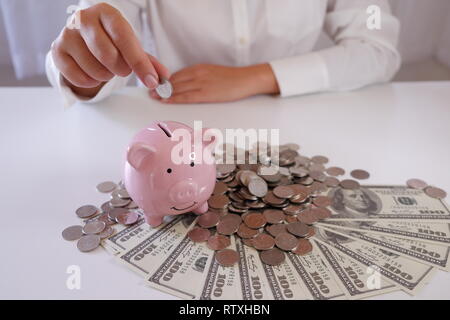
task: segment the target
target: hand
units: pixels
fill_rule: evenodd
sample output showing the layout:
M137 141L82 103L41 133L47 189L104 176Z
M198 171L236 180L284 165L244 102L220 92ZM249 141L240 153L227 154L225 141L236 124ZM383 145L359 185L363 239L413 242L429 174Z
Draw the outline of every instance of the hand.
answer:
M65 81L75 93L86 96L94 96L104 84L116 75L124 77L128 76L131 72L135 72L141 81L149 88L155 88L159 82L159 75L169 77L169 71L153 57L147 54L143 49L131 26L117 9L105 3L101 3L79 11L80 29L70 29L65 27L52 45L51 52L56 66L63 76Z
M270 65L266 64L256 65L245 67L230 67L206 64L198 64L181 70L172 75L170 79L174 90L172 96L168 99L160 99L156 92L150 90L150 96L163 102L170 103L195 103L218 102L234 101L258 94L264 94L279 93L278 85Z

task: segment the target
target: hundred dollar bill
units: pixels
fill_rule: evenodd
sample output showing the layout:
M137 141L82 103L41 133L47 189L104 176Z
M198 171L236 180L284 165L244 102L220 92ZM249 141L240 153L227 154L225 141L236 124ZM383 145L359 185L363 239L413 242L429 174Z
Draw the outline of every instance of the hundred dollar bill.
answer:
M441 200L429 197L421 190L413 189L402 186L364 186L359 189L352 190L348 190L340 188L334 188L328 191L328 196L333 199L330 208L333 214L328 220L331 221L350 221L395 220L402 219L419 221L438 222L450 222L450 211L447 205Z
M308 254L303 256L296 255L290 252L286 254L293 266L298 278L303 282L303 287L314 300L337 300L348 299L349 297L338 285L335 279L331 275L329 269L317 251L313 251Z
M189 215L183 215L171 221L161 227L156 229L156 232L152 232L148 237L140 241L129 240L133 242L133 247L123 241L121 244L126 250L121 253L117 258L124 265L144 277L146 277L159 266L162 261L167 258L177 245L185 238L186 234L193 224L192 219Z
M268 283L264 280L262 268L262 263L259 258L257 250L242 243L241 239L232 236L235 245L235 249L239 255L238 267L237 271L239 276L230 281L225 272L224 267L221 267L214 258L210 266L204 283L203 284L200 299L205 300L211 300L224 297L222 289L226 282L234 286L236 280L241 283L235 287L242 292L237 292L233 299L252 300L266 300L270 298Z
M293 254L289 254L289 261L283 267L287 274L279 273L272 267L263 264L256 249L243 245L241 240L233 236L236 246L236 250L239 254L240 258L238 265L238 271L240 276L235 278L240 280L240 285L232 284L237 288L241 288L242 292L235 297L237 299L249 300L260 299L289 299L293 298L322 299L345 299L346 295L342 291L337 285L334 279L330 277L328 271L325 266L320 257L312 253L302 257ZM213 261L209 270L202 294L201 299L210 299L215 297L210 296L217 290L218 295L222 293L221 287L216 289L215 278L220 280L221 276L217 274L218 263ZM304 289L309 293L304 296ZM222 278L226 279L223 274ZM288 285L293 287L287 288Z
M396 285L382 278L376 278L375 269L369 268L358 262L349 258L345 255L319 242L312 240L312 243L315 251L323 257L325 262L341 289L345 291L351 299L362 299L395 291L400 289Z
M314 298L305 288L302 281L296 274L295 268L289 259L286 259L283 263L277 266L271 266L263 263L263 270L265 274L265 279L269 285L272 300L311 300Z
M112 226L115 230L114 234L108 238L102 241L102 246L108 251L116 255L122 252L127 249L126 244L133 242L129 240L134 238L136 234L142 234L145 227L146 231L154 230L150 226L146 224L144 219L140 218L135 224L131 226L118 225Z
M105 246L117 253L121 253L135 246L148 237L169 225L171 226L179 222L183 218L183 225L187 225L190 226L195 220L196 216L192 214L185 214L187 215L170 216L166 217L165 221L161 225L157 227L153 227L149 225L145 222L144 218L139 219L138 222L131 226L127 227L123 226L121 230L117 232L103 242ZM114 226L115 228L118 226Z
M171 254L148 279L148 285L184 299L197 299L208 300L225 299L252 300L271 299L268 284L265 280L258 252L254 249L243 245L240 239L232 236L230 248L236 250L239 255L238 263L229 267L224 267L218 264L214 257L215 252L206 247L204 243L194 243L187 237L175 248ZM201 266L199 269L199 261Z
M367 232L378 234L385 234L401 238L423 241L424 242L441 245L450 245L450 224L446 223L432 223L417 221L405 220L407 221L324 221L317 224L319 226L331 227L335 228Z
M382 276L401 287L401 289L410 294L414 294L425 285L434 273L433 267L426 265L385 250L371 244L353 239L331 231L318 228L314 239L344 254L366 266L366 267L377 268Z
M356 240L361 240L381 248L404 256L417 261L446 271L450 271L449 259L450 247L417 241L418 240L403 239L385 235L381 235L341 229L326 228L322 226L320 228L334 232Z
M186 235L167 256L162 260L158 262L158 266L148 275L147 282L148 285L157 289L184 299L198 299L205 279L207 277L208 267L214 259L214 251L208 248L205 243L196 243L190 240ZM236 276L235 268L231 267L221 270L228 275L224 276L221 288L221 297L232 299L236 296L236 289L230 283L237 283L228 279Z

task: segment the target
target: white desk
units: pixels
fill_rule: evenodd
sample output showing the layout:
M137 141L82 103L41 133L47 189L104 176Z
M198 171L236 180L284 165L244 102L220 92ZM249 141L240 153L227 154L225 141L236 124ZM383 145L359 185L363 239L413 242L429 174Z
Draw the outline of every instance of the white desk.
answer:
M205 126L223 128L279 128L281 142L296 142L302 146L302 152L307 155L323 154L329 157L332 165L338 165L347 169L364 168L371 172L373 184L402 184L410 177L418 177L450 191L450 83L402 83L368 88L357 92L319 95L285 99L266 97L258 97L235 103L195 105L164 105L150 100L143 89L128 88L98 105L77 105L64 112L58 95L51 88L0 88L0 174L1 224L0 240L2 256L0 264L0 298L115 299L164 299L173 297L142 285L143 280L117 263L101 248L89 254L79 253L75 245L60 238L63 228L79 222L73 211L81 205L89 203L100 205L108 197L95 191L96 183L111 179L117 181L121 178L124 151L133 133L153 120L178 120L192 125L194 120L202 120ZM425 299L450 299L450 273L439 272L416 298ZM66 285L66 267L78 264L81 268L81 290L67 290ZM400 291L380 297L387 299L410 298Z

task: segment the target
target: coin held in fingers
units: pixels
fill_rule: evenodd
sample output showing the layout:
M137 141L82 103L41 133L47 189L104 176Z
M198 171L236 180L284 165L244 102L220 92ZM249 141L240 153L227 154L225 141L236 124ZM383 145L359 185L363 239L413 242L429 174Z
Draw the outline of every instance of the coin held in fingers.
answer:
M158 86L155 89L156 92L161 98L166 99L170 98L173 92L173 88L171 82L170 84L169 80L163 77L160 77L160 82Z

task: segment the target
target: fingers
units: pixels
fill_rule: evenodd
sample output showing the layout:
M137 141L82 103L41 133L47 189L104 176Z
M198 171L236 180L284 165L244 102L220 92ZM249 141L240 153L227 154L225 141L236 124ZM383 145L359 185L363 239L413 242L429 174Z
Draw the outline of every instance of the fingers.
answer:
M94 79L81 69L72 57L68 54L56 48L54 50L52 47L52 55L56 66L64 77L66 79L71 83L76 86L82 88L93 88L98 86L102 83L99 81Z
M168 79L172 76L171 75L168 69L162 64L153 56L149 54L147 54L148 57L155 68L156 72L157 70L158 75L167 79Z
M161 98L156 92L154 89L150 89L149 92L149 96L153 99L157 100L161 100Z
M198 103L203 102L202 99L204 98L204 94L202 94L201 90L192 90L194 91L190 91L171 96L171 97L167 99L163 99L160 101L167 103L179 104L183 104Z
M201 84L194 80L190 80L192 81L188 81L173 83L171 82L173 87L173 91L172 95L176 95L189 91L193 91L197 90L201 88Z
M140 43L129 24L116 9L110 7L113 9L108 12L102 12L100 15L100 19L102 26L125 61L130 68L147 87L154 88L158 85L159 81L158 74L153 65Z
M58 62L58 66L67 80L74 79L74 86L81 82L88 86L97 81L106 82L116 75L124 77L134 71L140 80L149 88L155 88L159 83L159 74L163 77L169 78L170 74L167 68L154 58L146 53L143 49L131 26L118 10L105 3L100 3L80 11L80 20L81 28L76 30L65 28L56 41L58 49L56 54ZM70 75L70 71L76 74Z
M173 88L173 92L171 97L167 99L163 99L159 96L155 90L149 90L149 94L151 98L167 103L192 103L199 102L200 97L201 84L195 81L189 81L185 82L177 83Z
M124 77L129 75L132 70L125 61L120 53L111 41L107 33L104 31L102 26L98 20L93 20L90 24L86 24L85 27L80 30L80 34L89 50L102 65L106 67L113 74Z
M67 53L71 56L83 71L92 78L98 81L107 82L115 75L111 72L97 60L89 50L86 44L79 35L73 38L73 40L69 45L67 49Z
M170 78L171 83L174 84L181 82L185 82L194 79L195 77L194 67L187 67L173 74Z

